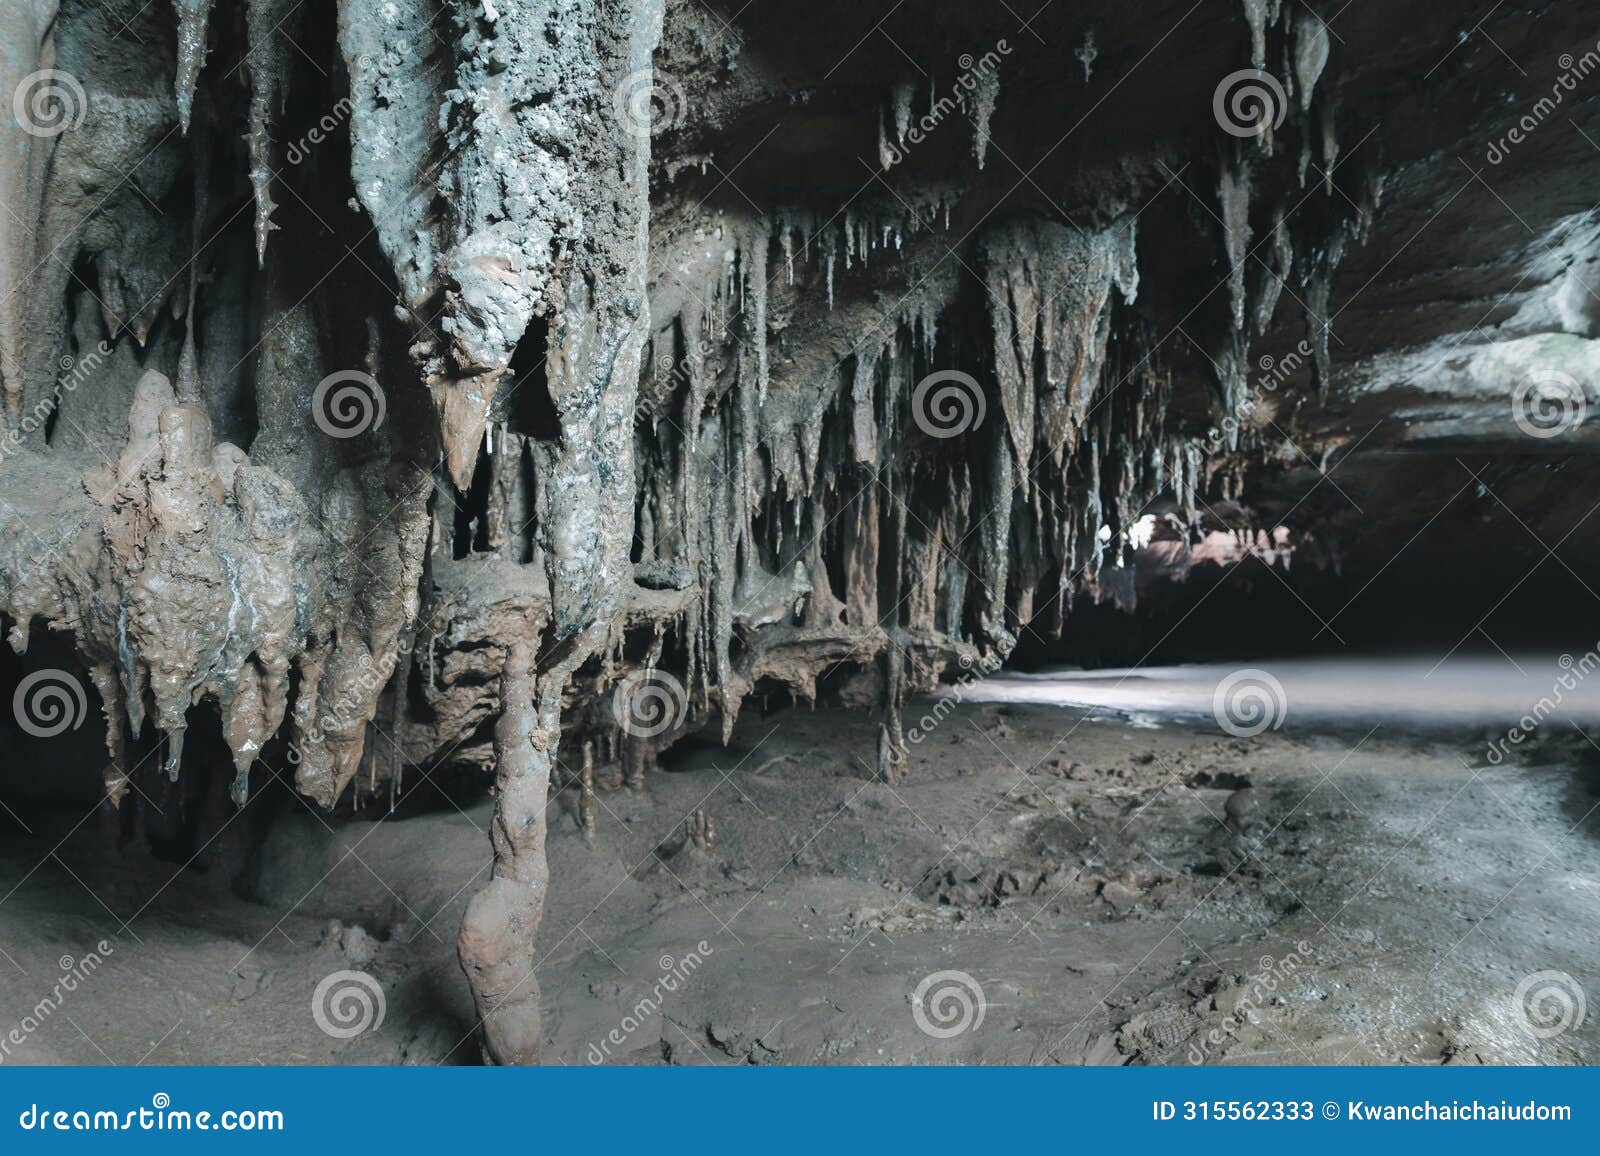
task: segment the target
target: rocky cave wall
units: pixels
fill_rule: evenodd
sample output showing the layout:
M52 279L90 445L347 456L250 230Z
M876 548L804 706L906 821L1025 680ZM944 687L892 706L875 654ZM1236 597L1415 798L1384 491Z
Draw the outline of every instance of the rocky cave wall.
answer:
M1076 602L1132 606L1152 579L1252 555L1271 567L1338 567L1369 533L1407 534L1430 513L1419 493L1384 488L1396 455L1497 461L1508 486L1570 465L1595 443L1581 407L1596 384L1596 184L1600 50L1578 4L1529 12L1407 3L1334 9L1302 2L1051 4L1026 21L1003 5L706 4L698 0L341 0L337 5L273 0L0 0L10 116L0 123L0 402L0 607L17 653L43 630L68 642L104 713L108 806L138 806L138 775L212 773L184 742L198 717L220 717L235 804L279 772L320 805L400 792L407 777L468 765L497 774L496 878L469 912L461 947L496 1060L536 1054L536 986L526 954L543 899L543 797L549 781L616 773L637 785L662 749L701 727L726 736L753 693L814 699L825 676L857 670L850 698L882 718L877 774L898 773L901 704L951 671L1060 638ZM1388 497L1358 523L1311 497L1337 465Z

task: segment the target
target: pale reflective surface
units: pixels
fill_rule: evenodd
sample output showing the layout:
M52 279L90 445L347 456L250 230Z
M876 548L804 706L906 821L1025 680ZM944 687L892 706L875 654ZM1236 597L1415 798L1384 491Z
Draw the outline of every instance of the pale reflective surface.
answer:
M1382 725L1429 731L1512 727L1527 720L1569 731L1581 725L1600 743L1600 687L1600 659L1593 650L1566 654L1436 657L1343 657L1095 670L1066 669L1035 673L1003 672L944 690L975 702L1023 702L1097 708L1149 724L1171 721L1219 723L1219 712L1236 729L1249 729L1259 724L1258 707L1285 730Z

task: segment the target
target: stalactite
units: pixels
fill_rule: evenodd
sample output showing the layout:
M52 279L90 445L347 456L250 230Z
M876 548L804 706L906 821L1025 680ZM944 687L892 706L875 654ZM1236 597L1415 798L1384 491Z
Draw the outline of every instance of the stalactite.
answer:
M1243 0L1243 11L1250 31L1251 45L1251 63L1257 69L1266 69L1266 35L1269 24L1269 0Z
M1136 226L1132 220L1120 220L1094 233L1054 224L1028 224L995 230L985 241L995 371L1013 454L1019 468L1028 469L1036 437L1042 449L1060 466L1082 426L1099 383L1110 332L1110 305L1113 288L1129 303L1137 296ZM1035 349L1043 351L1042 364L1036 360Z
M298 4L291 5L290 0L247 0L249 53L246 64L250 82L249 128L247 139L249 150L249 177L255 200L255 241L258 264L264 266L269 235L279 227L272 219L278 205L271 192L275 169L272 142L274 117L282 102L288 50L285 46L298 32Z
M877 462L878 441L875 390L878 363L875 350L858 349L855 357L850 396L852 441L855 461L869 465Z
M984 169L991 136L991 123L998 98L1000 86L998 72L991 68L979 70L973 79L972 93L967 97L969 104L968 109L973 125L973 151L979 170Z
M1270 269L1264 269L1256 299L1254 315L1255 331L1258 336L1265 336L1271 323L1282 289L1293 272L1293 256L1292 241L1286 223L1282 206L1275 211L1272 229L1272 252L1273 263Z
M1319 396L1325 396L1331 374L1331 362L1329 346L1330 323L1329 318L1332 270L1325 264L1316 269L1305 287L1305 316L1308 340L1311 346Z
M191 111L196 85L204 65L207 47L207 24L213 0L173 0L178 21L177 40L177 63L175 79L175 91L181 129L186 135L190 127Z
M890 99L896 143L901 146L905 145L913 114L914 85L909 82L900 82L893 86Z
M1081 62L1083 68L1084 80L1086 84L1091 80L1093 65L1099 54L1093 27L1086 29L1083 39L1073 55Z
M826 266L826 277L827 301L829 312L833 310L835 302L835 282L836 248L834 236L831 230L824 233L824 250Z
M1334 171L1340 149L1336 136L1337 114L1336 101L1330 97L1321 104L1321 150L1325 193L1332 196L1334 185Z
M841 520L844 527L845 579L845 614L848 624L857 629L869 629L877 625L879 616L878 587L880 551L878 484L869 477L863 482L859 493Z
M765 406L770 379L768 336L768 296L769 290L768 251L771 229L767 220L762 218L755 221L741 239L740 252L743 291L748 299L741 313L749 319L749 344L753 347L756 366L756 402L758 406Z
M1295 25L1294 72L1302 112L1309 110L1317 83L1327 62L1330 46L1330 39L1326 24L1314 10L1306 9L1299 17Z
M179 361L177 396L183 403L205 407L205 397L200 378L196 333L199 325L197 296L200 277L200 237L209 207L205 167L197 163L195 171L195 206L191 221L191 246L189 263L187 301L184 312L185 334ZM196 157L201 155L203 136L196 134Z
M1249 222L1250 173L1242 163L1231 166L1224 164L1219 175L1218 194L1226 254L1229 266L1229 289L1233 327L1236 332L1244 332L1246 312L1246 261L1251 233Z
M1013 502L1016 491L1015 478L1016 465L1007 439L1001 435L992 439L988 484L989 500L980 539L978 574L983 586L984 601L978 615L978 626L984 644L1007 656L1016 643L1008 628L1006 598L1010 560L1009 544Z

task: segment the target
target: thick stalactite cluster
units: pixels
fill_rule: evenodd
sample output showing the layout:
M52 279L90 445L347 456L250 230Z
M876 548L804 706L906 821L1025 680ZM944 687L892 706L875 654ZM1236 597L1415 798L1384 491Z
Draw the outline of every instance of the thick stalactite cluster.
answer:
M1234 504L1250 471L1322 458L1352 438L1317 402L1335 383L1333 278L1370 237L1390 172L1384 131L1358 127L1358 57L1311 7L1256 0L1181 28L1210 54L1171 82L1208 94L1231 67L1254 92L1151 117L1127 90L1124 141L1055 139L1134 73L1148 39L1107 11L1050 18L1051 48L1004 20L932 2L918 25L893 24L898 53L835 62L780 12L732 24L704 5L653 0L344 0L333 6L4 0L7 90L47 82L66 131L6 122L0 189L13 217L0 242L0 363L5 429L0 465L0 602L19 653L40 626L71 638L105 711L112 805L153 745L168 776L186 774L184 738L195 710L220 712L239 804L256 776L292 765L297 789L326 807L446 764L498 765L495 881L473 905L460 944L497 1061L537 1055L537 997L528 949L543 899L543 802L549 783L620 763L636 783L662 748L707 723L729 734L744 699L771 689L814 700L820 677L844 666L870 671L883 723L877 773L899 773L901 705L954 668L1009 656L1021 636L1060 637L1075 598L1128 600L1138 525L1154 513L1182 570L1219 535L1275 561L1285 542ZM630 687L665 680L665 723L629 727ZM1261 389L1259 365L1294 360Z

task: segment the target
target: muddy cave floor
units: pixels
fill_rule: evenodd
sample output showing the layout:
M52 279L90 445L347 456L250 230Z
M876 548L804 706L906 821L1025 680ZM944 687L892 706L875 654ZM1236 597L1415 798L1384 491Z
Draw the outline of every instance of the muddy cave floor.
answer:
M1560 970L1600 994L1600 792L1576 745L1518 765L1488 766L1478 736L1423 737L1390 729L1236 739L1197 725L1136 726L1116 716L1054 706L962 704L913 750L905 776L894 786L868 781L877 726L865 712L750 709L729 748L698 746L650 777L645 793L602 789L595 843L585 845L570 792L553 800L550 901L540 938L546 1063L808 1063L1591 1063L1600 1061L1600 1015L1550 1039L1530 1034L1513 995L1525 976ZM413 817L330 822L305 806L278 818L234 881L107 845L84 815L36 816L0 844L0 1000L7 1022L21 1020L73 959L106 938L113 949L99 970L5 1058L9 1064L476 1063L471 1005L453 944L464 903L489 870L488 801ZM318 981L344 968L370 973L385 992L382 1024L349 1040L324 1034L310 1012ZM946 1039L922 1031L912 999L925 976L963 971L982 989L983 1014ZM685 839L685 818L700 808L715 821L714 850ZM1236 831L1224 812L1230 794L1248 782L1253 809Z

